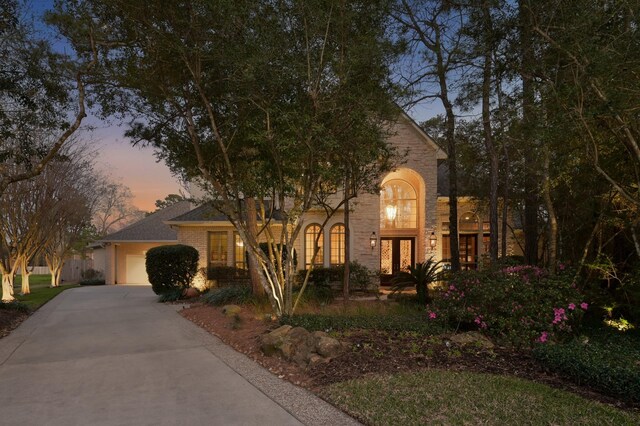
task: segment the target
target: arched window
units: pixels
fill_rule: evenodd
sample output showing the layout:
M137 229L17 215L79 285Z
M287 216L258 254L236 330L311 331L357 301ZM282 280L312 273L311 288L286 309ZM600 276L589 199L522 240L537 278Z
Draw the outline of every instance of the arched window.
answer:
M331 266L336 266L344 264L345 260L345 226L342 224L337 224L331 227L330 234L330 262Z
M382 229L413 229L417 228L417 195L415 189L406 181L399 179L391 179L383 184L380 199L380 221Z
M459 232L479 232L479 224L478 217L474 214L470 212L466 212L460 217L459 224Z
M316 224L311 224L306 228L305 235L305 266L308 267L311 265L316 246L315 244L317 236L320 234L317 244L318 251L313 262L315 266L323 266L323 236L321 233L321 227Z

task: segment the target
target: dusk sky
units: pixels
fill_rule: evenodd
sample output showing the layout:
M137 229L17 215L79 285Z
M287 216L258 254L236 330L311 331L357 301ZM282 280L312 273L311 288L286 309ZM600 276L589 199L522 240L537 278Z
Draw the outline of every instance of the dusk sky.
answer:
M143 148L133 147L127 138L123 136L125 129L113 125L101 127L92 132L92 139L99 149L100 155L98 159L99 167L116 181L124 184L130 188L134 196L133 204L143 211L150 211L155 210L155 201L162 198L171 193L178 193L181 188L180 183L171 174L167 166L162 162L158 163L151 148Z

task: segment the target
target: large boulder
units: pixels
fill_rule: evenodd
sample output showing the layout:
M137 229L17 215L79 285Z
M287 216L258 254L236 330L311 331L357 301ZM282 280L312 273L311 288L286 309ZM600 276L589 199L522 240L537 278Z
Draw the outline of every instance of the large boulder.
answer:
M344 346L337 340L320 331L310 333L305 329L301 327L282 326L277 329L260 337L261 351L268 356L272 356L276 355L304 367L309 367L328 362L332 358L336 357L344 351Z
M269 333L265 334L260 337L261 349L264 354L268 356L272 356L277 354L280 351L286 335L292 328L292 327L288 325L284 325Z
M450 338L451 342L463 346L474 345L474 346L486 349L493 349L494 345L489 339L480 333L475 331L471 331L467 332L454 335Z

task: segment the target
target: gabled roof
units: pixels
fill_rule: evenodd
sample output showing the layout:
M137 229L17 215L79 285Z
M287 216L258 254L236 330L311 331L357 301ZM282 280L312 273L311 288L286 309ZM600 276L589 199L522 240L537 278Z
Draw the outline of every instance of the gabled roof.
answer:
M177 232L164 222L188 212L191 208L189 201L182 201L156 212L118 231L108 235L101 239L100 242L160 242L177 241Z
M181 215L165 221L165 224L170 225L176 225L197 224L209 222L229 222L228 218L211 204L207 203L196 208ZM273 211L273 219L277 221L283 219L280 211Z
M418 123L405 112L401 109L401 117L408 121L412 127L425 142L425 143L436 151L436 159L441 160L448 158L446 152L439 146L433 140Z

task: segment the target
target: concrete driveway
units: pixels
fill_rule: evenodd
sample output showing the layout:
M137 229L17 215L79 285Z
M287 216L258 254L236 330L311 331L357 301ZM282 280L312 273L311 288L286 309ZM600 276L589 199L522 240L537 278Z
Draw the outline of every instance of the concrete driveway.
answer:
M67 290L39 310L8 337L0 340L0 423L4 425L228 425L289 425L310 424L326 425L357 424L354 420L307 392L276 377L180 316L174 307L157 304L150 287L106 286Z

